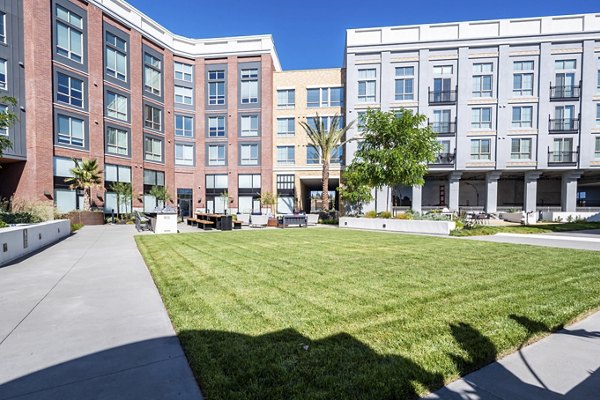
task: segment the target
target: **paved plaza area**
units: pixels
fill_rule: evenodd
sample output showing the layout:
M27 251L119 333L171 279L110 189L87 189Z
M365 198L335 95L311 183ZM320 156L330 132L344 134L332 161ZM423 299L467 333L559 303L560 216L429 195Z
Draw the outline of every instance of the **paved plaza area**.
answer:
M84 227L66 240L20 262L0 268L0 399L61 399L175 399L196 400L202 397L154 283L137 249L133 238L135 231L133 225L113 226Z
M556 233L538 234L523 234L501 233L495 235L463 237L459 239L473 240L530 245L563 248L600 251L600 230L586 230L580 231Z

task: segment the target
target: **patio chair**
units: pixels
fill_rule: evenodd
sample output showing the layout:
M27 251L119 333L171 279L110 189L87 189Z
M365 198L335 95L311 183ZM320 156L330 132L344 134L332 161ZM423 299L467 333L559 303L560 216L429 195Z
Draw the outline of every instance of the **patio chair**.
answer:
M135 225L137 230L140 231L150 230L150 225L149 227L150 221L148 217L142 216L140 212L139 211L135 211Z

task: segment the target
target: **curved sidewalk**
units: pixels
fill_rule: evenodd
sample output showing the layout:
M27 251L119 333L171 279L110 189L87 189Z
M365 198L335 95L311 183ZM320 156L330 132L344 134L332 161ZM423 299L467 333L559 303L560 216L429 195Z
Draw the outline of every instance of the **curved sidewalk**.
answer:
M85 227L74 235L31 257L0 269L0 399L175 399L196 400L202 397L153 281L135 245L133 225Z

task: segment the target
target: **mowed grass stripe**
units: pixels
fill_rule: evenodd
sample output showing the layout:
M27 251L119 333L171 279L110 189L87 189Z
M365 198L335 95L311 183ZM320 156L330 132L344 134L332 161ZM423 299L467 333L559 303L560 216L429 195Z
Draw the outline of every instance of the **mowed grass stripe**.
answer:
M586 312L600 306L600 254L592 252L335 229L299 229L187 234L137 237L138 244L158 286L202 390L208 399L391 399L414 398L511 351Z

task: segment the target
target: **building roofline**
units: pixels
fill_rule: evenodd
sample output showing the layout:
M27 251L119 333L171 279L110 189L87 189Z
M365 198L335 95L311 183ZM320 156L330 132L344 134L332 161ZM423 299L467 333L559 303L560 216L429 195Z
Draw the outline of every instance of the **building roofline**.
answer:
M346 29L346 48L365 46L395 44L403 44L458 40L487 39L526 36L540 36L556 34L566 34L596 32L600 32L600 13L595 13L519 18L449 22L429 24L390 26Z
M270 54L276 71L281 71L281 66L272 34L226 37L197 39L189 38L175 34L139 10L123 0L90 0L90 3L100 8L106 13L118 21L137 30L145 36L151 38L160 45L172 51L177 55L190 58L203 57L224 57L230 55Z

